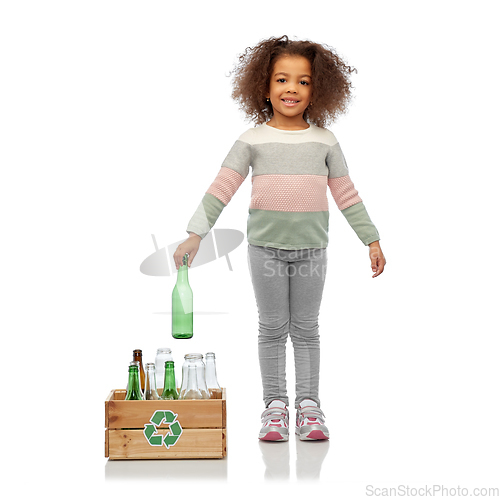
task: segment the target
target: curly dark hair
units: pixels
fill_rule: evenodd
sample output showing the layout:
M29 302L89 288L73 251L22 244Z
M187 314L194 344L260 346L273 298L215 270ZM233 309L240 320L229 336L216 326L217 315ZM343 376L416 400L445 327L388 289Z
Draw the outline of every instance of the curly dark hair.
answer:
M249 47L239 56L239 60L231 74L233 87L232 98L238 102L240 108L248 118L258 124L266 122L274 115L271 103L266 101L266 95L269 91L270 77L275 61L282 56L302 56L308 59L311 65L312 73L312 93L311 104L304 113L305 120L318 126L324 127L335 120L338 116L346 112L352 96L350 74L358 70L347 65L337 54L333 48L306 40L300 41L290 40L287 35L277 38L273 37L262 41L254 47Z

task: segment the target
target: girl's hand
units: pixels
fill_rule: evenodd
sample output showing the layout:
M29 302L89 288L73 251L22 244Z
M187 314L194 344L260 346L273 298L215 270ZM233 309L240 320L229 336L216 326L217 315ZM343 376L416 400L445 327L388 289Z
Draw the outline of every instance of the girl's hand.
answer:
M379 241L376 241L369 244L369 252L371 263L372 270L375 274L371 277L373 278L378 276L384 271L385 263L386 265L386 260L384 256L380 246Z
M199 248L201 240L200 236L196 234L191 232L186 240L178 246L174 254L174 260L177 270L182 264L183 258L186 253L189 254L188 261L188 267L190 267L193 260Z

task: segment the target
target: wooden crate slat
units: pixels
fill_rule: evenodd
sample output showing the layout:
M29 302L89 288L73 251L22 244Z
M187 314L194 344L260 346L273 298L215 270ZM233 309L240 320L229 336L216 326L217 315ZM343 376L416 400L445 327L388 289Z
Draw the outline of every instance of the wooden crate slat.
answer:
M116 430L110 429L108 438L110 459L163 459L196 458L223 458L226 454L226 450L225 429L185 429L176 444L168 449L164 446L151 446L145 438L142 430L135 429L127 430Z
M111 429L132 428L144 428L144 424L148 423L156 410L169 410L178 415L177 419L184 428L220 428L224 427L223 416L223 406L224 400L185 400L181 401L107 401L107 428Z

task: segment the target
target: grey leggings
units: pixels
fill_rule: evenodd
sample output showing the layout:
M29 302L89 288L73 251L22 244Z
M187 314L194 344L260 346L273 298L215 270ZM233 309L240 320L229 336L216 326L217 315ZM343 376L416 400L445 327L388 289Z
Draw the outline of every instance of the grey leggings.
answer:
M327 258L326 249L287 250L249 245L248 250L248 262L259 314L259 326L258 347L263 389L263 397L266 407L273 399L279 399L289 404L286 387L286 377L285 368L286 356L285 351L288 333L292 340L294 352L296 383L295 408L304 399L311 399L320 404L318 393L319 379L320 347L318 325L318 317L325 279Z

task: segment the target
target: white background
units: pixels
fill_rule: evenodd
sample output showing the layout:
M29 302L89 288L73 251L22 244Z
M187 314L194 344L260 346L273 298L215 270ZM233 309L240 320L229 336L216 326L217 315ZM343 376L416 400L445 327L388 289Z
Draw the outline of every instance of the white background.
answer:
M403 1L281 2L56 1L30 2L20 0L0 6L0 40L2 275L2 446L7 484L15 485L16 497L27 498L48 490L56 498L87 498L89 494L145 495L193 493L228 498L238 490L264 494L325 494L348 498L366 498L367 487L393 486L499 487L500 447L498 284L498 148L499 76L494 2ZM354 181L380 233L388 263L384 275L372 280L368 253L330 199L331 213L328 275L320 319L322 346L321 399L332 437L329 444L291 442L262 448L257 440L262 406L257 350L257 313L247 267L245 242L231 254L232 273L223 258L190 271L196 311L226 314L196 314L194 339L175 342L170 335L170 296L176 277L148 277L139 272L140 263L154 251L151 233L162 247L183 238L188 221L235 139L250 126L231 99L230 72L240 52L262 39L283 34L329 44L359 72L353 76L355 98L348 113L331 127L341 144ZM228 456L226 461L108 462L104 457L104 400L111 389L125 387L132 349L143 348L145 362L153 361L157 347L171 346L178 370L185 352L216 352L219 380L228 390ZM245 231L251 182L247 179L215 226ZM293 400L293 360L289 355L288 385Z

